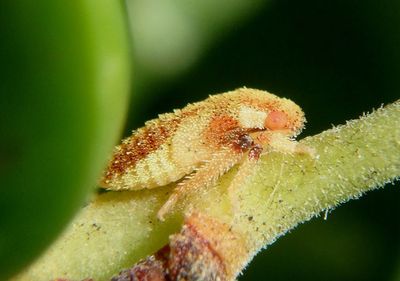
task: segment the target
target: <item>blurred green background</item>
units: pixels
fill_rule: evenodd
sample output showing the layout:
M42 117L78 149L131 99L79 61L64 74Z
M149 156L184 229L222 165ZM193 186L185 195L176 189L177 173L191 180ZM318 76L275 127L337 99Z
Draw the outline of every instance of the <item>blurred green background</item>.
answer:
M125 10L119 2L104 0L43 1L23 0L2 0L0 4L0 197L0 280L6 280L34 259L53 241L93 192L99 177L114 144L119 138L128 103L130 78L130 63L128 37L125 22Z
M1 78L0 93L1 120L0 173L2 184L0 203L0 269L9 268L5 276L30 260L51 241L84 200L85 194L95 183L96 176L119 129L118 122L128 105L125 96L129 63L133 62L132 95L124 136L158 114L204 99L209 95L234 89L243 86L258 88L292 99L304 109L308 120L307 128L300 137L316 134L399 98L400 92L400 2L396 0L338 0L334 1L258 0L141 0L5 1L0 4L0 52ZM343 206L328 214L326 221L321 217L300 226L258 255L239 280L377 280L400 281L400 204L399 182ZM41 147L33 150L36 154L50 147L46 159L32 156L23 171L14 169L15 174L7 172L16 155L24 155L24 150L9 154L10 148L17 149L18 145L10 135L32 144L41 143ZM33 181L39 192L25 189L35 171L41 171L44 167L55 170ZM132 57L128 60L123 31L124 24L130 28ZM74 190L59 191L52 189L53 185L74 186ZM18 188L12 189L14 175L20 175ZM49 132L48 145L40 140L44 132ZM18 125L9 133L13 117L17 117ZM20 96L7 96L16 87ZM119 9L120 4L126 9L127 20ZM54 140L62 137L66 149ZM44 95L36 98L35 94L40 92ZM16 243L11 245L4 237ZM57 108L50 106L56 101ZM41 105L42 98L48 102ZM109 137L104 136L113 129Z
M165 112L205 98L210 94L227 91L243 86L259 88L293 99L304 109L308 121L307 128L300 137L312 135L359 116L363 113L400 98L400 2L396 0L330 1L313 0L309 1L284 0L274 1L133 1L129 2L130 23L132 27L135 64L134 88L137 99L133 99L125 135L129 135L132 128L142 126L143 122ZM321 217L300 226L258 255L245 271L239 280L400 280L400 197L399 182L396 186L388 185L384 189L371 192L360 200L350 202L329 213L326 220Z

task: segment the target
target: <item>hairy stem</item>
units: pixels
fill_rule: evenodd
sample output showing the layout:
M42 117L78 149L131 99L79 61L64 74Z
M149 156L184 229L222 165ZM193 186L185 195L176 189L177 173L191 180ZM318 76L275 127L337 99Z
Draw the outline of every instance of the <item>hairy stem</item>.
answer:
M216 186L195 194L189 194L174 214L161 223L156 218L157 212L175 185L156 189L134 192L110 192L99 195L85 207L66 232L37 263L14 280L45 280L60 278L79 280L90 277L97 281L108 280L124 268L129 268L137 261L160 249L168 243L169 235L179 232L184 216L186 225L179 235L172 236L170 246L179 244L181 238L188 229L202 239L208 239L207 245L217 254L224 267L218 266L216 270L224 270L223 279L232 280L260 249L272 243L280 236L300 223L308 220L322 211L334 208L341 203L360 196L366 191L382 186L400 176L400 102L398 101L364 117L300 141L304 145L315 150L317 157L305 154L292 154L271 153L263 157L258 165L250 166L245 163L234 168L220 179ZM237 172L241 176L232 181Z

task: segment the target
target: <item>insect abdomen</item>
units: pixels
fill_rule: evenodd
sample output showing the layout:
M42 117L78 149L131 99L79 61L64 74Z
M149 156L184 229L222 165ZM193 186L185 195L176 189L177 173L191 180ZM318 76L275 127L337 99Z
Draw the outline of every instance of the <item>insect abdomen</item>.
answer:
M117 174L110 178L104 181L105 188L116 190L127 189L134 190L146 188L152 188L165 185L178 180L184 176L187 172L182 169L171 156L171 146L167 144L163 144L155 151L149 154L144 158L136 162L135 166L127 168L126 170L119 174Z

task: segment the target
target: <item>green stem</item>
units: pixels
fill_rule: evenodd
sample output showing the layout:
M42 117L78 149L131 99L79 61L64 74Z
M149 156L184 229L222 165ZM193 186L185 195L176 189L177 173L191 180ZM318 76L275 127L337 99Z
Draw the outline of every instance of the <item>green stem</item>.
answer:
M92 276L96 281L108 280L122 269L130 267L140 259L154 252L168 242L169 235L178 231L182 222L183 214L187 212L188 208L197 210L232 226L234 232L242 233L248 254L235 257L239 266L233 270L238 273L247 262L262 248L271 243L290 229L325 210L333 209L341 203L360 196L367 191L392 181L400 176L400 100L395 103L356 120L314 136L303 139L299 142L314 149L319 157L311 157L310 155L271 153L262 158L259 164L249 171L248 175L240 181L240 188L235 188L229 197L227 190L234 177L243 167L236 167L221 178L216 186L196 194L189 194L181 209L161 223L156 218L157 212L175 185L137 192L109 192L98 196L85 208L65 233L38 262L14 280L48 280L52 278L61 277L77 280Z

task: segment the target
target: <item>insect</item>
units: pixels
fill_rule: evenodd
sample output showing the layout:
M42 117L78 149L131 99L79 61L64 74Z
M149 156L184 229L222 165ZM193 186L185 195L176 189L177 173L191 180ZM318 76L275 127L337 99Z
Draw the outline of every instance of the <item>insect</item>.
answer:
M161 114L158 118L146 122L145 126L133 132L132 136L125 139L117 146L100 183L102 187L112 190L136 190L161 186L180 180L172 194L157 214L160 221L171 210L176 202L189 190L205 188L215 183L217 179L231 168L245 159L251 162L257 162L261 154L274 150L291 153L305 151L293 139L304 127L305 119L302 109L289 99L281 98L264 91L247 88L240 88L233 91L211 96L203 101L188 105L180 110L176 110L172 113Z

